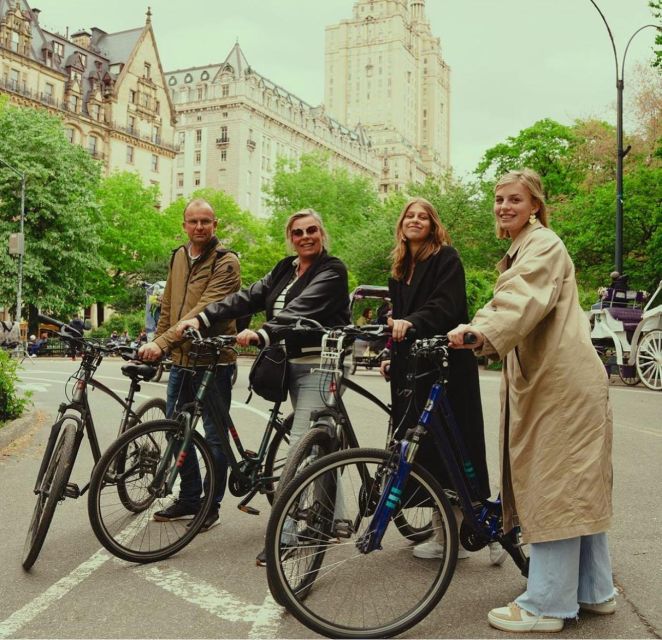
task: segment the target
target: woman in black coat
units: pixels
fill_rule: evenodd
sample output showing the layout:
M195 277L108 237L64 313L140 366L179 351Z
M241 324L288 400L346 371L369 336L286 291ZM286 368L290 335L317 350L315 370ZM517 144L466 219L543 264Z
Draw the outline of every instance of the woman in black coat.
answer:
M444 334L468 317L464 272L458 253L450 244L450 238L432 204L421 198L414 198L405 205L396 225L396 245L392 253L392 277L388 280L393 309L389 323L392 327L393 344L390 359L382 364L382 372L390 376L392 403L397 436L403 436L406 430L416 425L435 377L435 367L419 362L416 374L429 373L418 378L414 396L406 395L409 343L403 341L410 328L414 328L416 339ZM451 351L450 356L450 371L447 395L476 472L477 492L476 499L489 497L490 491L485 453L484 430L476 357L466 357L463 351ZM440 482L443 487L453 488L442 466L430 435L421 444L416 460L428 469ZM438 557L441 551L439 542L435 538L414 548L414 556L426 558ZM489 550L493 562L504 561L499 544ZM466 551L461 548L458 557L467 557Z

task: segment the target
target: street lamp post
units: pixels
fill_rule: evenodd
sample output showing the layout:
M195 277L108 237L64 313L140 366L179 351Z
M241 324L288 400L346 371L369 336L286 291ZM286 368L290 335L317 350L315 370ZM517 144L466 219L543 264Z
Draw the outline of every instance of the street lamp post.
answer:
M615 232L615 270L622 274L623 270L623 160L632 147L623 148L623 98L625 61L630 44L636 35L644 29L651 27L660 30L659 26L652 24L645 25L636 30L630 37L626 45L621 62L620 71L618 57L615 42L609 25L604 15L594 0L589 0L593 5L600 15L607 29L612 46L615 64L617 96L617 158L616 181L616 209Z
M22 291L23 269L23 262L24 246L23 242L24 234L25 204L25 193L26 175L18 170L1 158L0 162L18 176L21 180L21 197L20 220L20 235L18 257L18 281L15 320L20 323L22 312Z

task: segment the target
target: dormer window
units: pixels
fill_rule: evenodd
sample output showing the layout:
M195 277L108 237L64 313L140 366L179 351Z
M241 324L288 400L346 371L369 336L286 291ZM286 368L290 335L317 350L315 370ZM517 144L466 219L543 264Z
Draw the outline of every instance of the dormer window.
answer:
M60 57L61 59L64 55L64 45L61 43L53 41L53 47L54 53Z
M83 67L84 68L86 67L87 63L87 55L81 53L80 56L80 60Z

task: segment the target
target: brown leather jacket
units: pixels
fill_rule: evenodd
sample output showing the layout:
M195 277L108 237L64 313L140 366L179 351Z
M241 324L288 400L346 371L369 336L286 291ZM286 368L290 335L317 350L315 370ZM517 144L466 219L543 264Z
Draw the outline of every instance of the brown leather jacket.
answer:
M186 244L174 250L165 290L162 298L161 311L154 341L162 350L169 352L174 364L182 366L190 366L194 364L189 357L190 343L176 338L174 327L178 321L195 317L201 311L211 302L219 301L240 289L240 267L238 258L234 253L222 247L217 238L213 237L205 251L197 260L193 261L189 258ZM207 331L205 335L236 334L235 319L216 321ZM221 356L221 362L234 362L236 358L234 351L228 350ZM199 358L195 361L196 366L205 364L205 359Z

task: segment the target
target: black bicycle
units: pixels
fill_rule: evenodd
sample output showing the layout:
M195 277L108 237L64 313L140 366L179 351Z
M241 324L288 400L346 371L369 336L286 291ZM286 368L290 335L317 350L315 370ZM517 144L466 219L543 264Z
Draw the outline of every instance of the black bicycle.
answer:
M140 389L140 383L151 379L155 371L154 366L138 362L131 362L122 367L122 373L131 379L129 390L124 401L113 391L94 377L97 370L105 356L118 353L126 360L134 360L138 355L131 349L108 348L94 341L83 338L77 330L60 321L44 316L39 316L40 321L57 326L59 330L58 336L83 355L80 366L70 379L73 383L72 395L67 402L61 403L44 452L34 489L37 499L24 545L22 565L25 570L30 569L40 553L57 505L66 498L79 498L87 491L89 484L80 487L69 480L83 438L86 433L95 462L100 459L101 453L88 398L88 388L98 389L121 405L123 411L118 432L122 434L131 427L145 420L152 420L165 415L166 409L165 401L160 398L153 398L143 403L134 411L134 396ZM142 509L142 504L133 502L124 485L119 488L122 496L124 507L133 511Z
M274 505L267 528L266 543L268 582L274 598L307 627L329 637L358 638L390 637L413 627L435 607L446 591L454 571L459 541L472 552L498 541L526 576L529 562L519 539L519 529L503 532L500 500L474 500L475 472L456 423L445 391L449 373L448 342L443 336L414 342L410 357L414 362L421 358L436 364L437 375L417 424L389 450L357 449L336 452L314 463L286 485ZM404 509L409 514L420 512L419 520L434 523L430 532L443 549L438 558L421 560L412 555L412 543L418 540L392 524ZM414 460L423 437L432 437L442 464L453 484L454 492L444 491L435 478ZM451 500L460 505L464 518L459 533L451 508Z
M192 339L193 353L207 357L210 363L202 370L192 369L191 374L203 376L194 402L184 405L174 419L157 420L141 424L128 431L108 448L93 470L88 499L88 512L94 532L105 548L118 557L131 562L146 563L164 559L179 551L197 535L211 506L217 482L210 448L202 435L195 430L202 418L202 405L209 408L220 435L222 448L229 465L228 487L231 494L243 498L237 507L245 513L256 515L260 512L248 503L260 492L271 502L284 460L292 421L291 415L281 420L280 403L274 403L257 452L244 448L224 400L208 392L216 365L223 351L235 344L235 336L219 336L203 339L198 332L189 330L185 336ZM179 492L180 472L185 457L195 457L204 483L204 493L198 513L192 519L161 522L153 519L154 513L169 506ZM127 487L133 501L145 506L139 512L130 512L124 506L121 494L122 487ZM237 452L236 457L230 438Z

